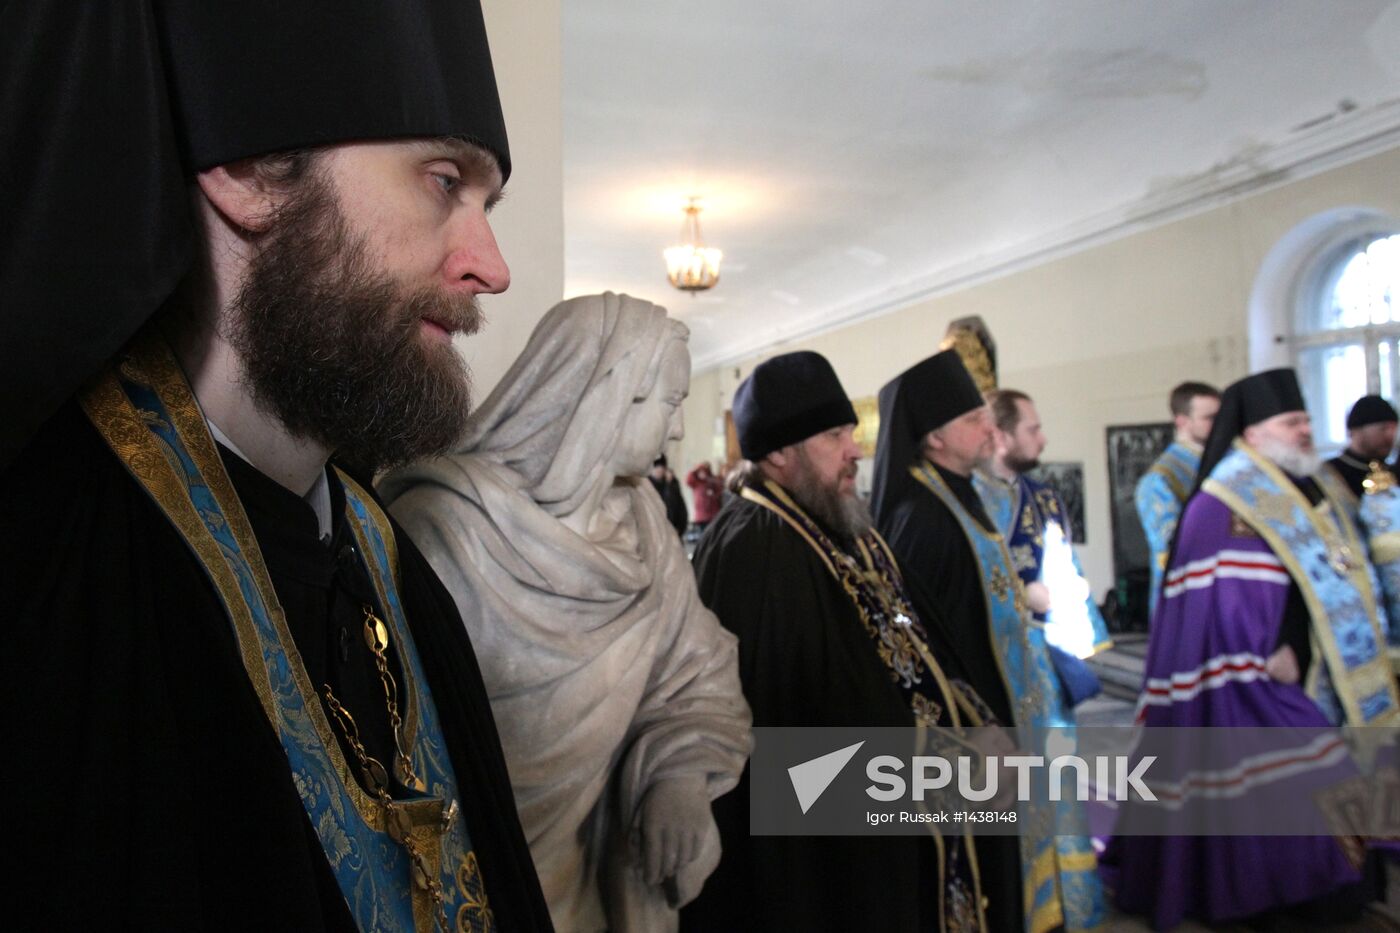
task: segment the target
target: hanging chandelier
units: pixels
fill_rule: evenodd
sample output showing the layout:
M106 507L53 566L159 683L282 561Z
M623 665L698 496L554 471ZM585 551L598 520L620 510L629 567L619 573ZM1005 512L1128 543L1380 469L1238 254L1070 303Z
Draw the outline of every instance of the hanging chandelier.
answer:
M702 208L698 198L691 197L685 211L680 244L664 250L668 278L673 287L693 293L712 288L719 280L719 268L722 257L722 250L705 247L698 218Z

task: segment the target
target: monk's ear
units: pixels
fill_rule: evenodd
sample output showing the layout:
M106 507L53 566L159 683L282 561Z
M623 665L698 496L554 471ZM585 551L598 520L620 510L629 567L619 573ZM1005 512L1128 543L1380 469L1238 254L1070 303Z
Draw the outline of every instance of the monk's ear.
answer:
M257 171L255 159L246 159L212 168L197 174L197 182L204 196L224 218L236 227L250 233L262 233L268 228L276 211L285 196L285 190L275 187L265 175Z
M793 448L789 446L771 452L762 459L776 470L785 470L791 460Z

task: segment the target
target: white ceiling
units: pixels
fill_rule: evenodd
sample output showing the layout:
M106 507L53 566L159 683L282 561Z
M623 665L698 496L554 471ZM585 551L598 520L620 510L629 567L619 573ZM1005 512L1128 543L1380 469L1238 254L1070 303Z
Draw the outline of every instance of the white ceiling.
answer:
M751 354L775 342L886 309L1133 223L1149 223L1202 198L1267 180L1276 171L1400 143L1400 0L910 0L894 2L675 0L565 0L564 19L564 155L566 295L618 290L662 303L689 325L696 371ZM668 286L660 250L677 239L688 195L704 197L702 223L707 243L724 249L721 282L695 299Z

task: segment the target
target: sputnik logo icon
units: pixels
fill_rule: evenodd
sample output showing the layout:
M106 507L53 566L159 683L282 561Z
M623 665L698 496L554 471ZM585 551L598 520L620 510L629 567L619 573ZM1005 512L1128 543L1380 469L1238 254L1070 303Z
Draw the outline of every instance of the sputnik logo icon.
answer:
M809 810L865 743L862 741L791 767L788 772L803 815Z

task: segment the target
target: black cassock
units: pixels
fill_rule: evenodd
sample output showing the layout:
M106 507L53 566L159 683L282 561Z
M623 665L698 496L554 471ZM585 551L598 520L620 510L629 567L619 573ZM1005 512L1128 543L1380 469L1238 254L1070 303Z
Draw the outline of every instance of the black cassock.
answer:
M966 678L1003 725L1014 725L1006 688L992 644L980 565L957 518L933 493L910 481L902 486L902 497L892 505L879 528L904 571L905 587L928 633L935 656L956 658ZM990 900L988 915L989 928L1019 930L1022 915L1019 853L1013 836L978 838L984 889ZM995 530L970 479L935 466L958 500L986 530Z
M906 588L928 631L934 652L940 657L956 657L975 691L985 700L1002 724L1014 725L1006 690L991 640L980 565L958 520L934 494L914 483L907 483L902 496L878 526L904 571ZM970 479L934 466L959 501L988 532L996 530L981 503Z
M772 511L750 500L734 497L709 527L694 557L700 597L725 626L738 636L740 677L757 726L912 726L915 722L907 701L878 657L856 607L813 548ZM737 788L714 803L723 846L721 862L696 901L681 912L682 933L757 930L937 930L939 870L935 845L930 837L762 837L749 835L749 779L747 769ZM945 666L948 677L959 677L959 670Z
M659 480L652 476L648 476L649 481L660 497L665 507L668 521L683 538L689 523L689 514L680 489L679 483L673 476L666 480Z
M204 570L147 495L128 475L75 403L67 404L5 473L0 500L0 589L5 601L5 646L0 655L6 751L4 924L11 929L76 929L292 931L354 930L354 923L291 779L286 757L241 664L230 622ZM453 602L407 536L395 527L401 570L400 595L438 713L462 797L462 810L499 930L549 930L549 918L520 825L479 669ZM371 754L392 760L384 695L360 632L367 577L352 553L339 482L330 474L335 531L323 542L314 512L304 501L221 448L313 684L329 683L352 713Z

